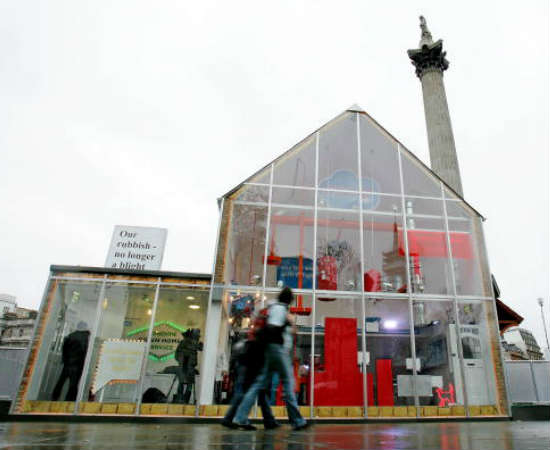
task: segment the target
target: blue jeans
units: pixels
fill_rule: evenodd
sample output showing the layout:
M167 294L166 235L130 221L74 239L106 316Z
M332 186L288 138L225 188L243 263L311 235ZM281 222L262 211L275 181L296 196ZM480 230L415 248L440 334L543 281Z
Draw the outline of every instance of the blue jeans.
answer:
M274 344L268 344L266 348L264 367L245 395L239 407L233 420L234 423L243 425L249 423L248 416L251 409L258 394L261 390L266 390L273 373L278 373L283 386L283 396L285 402L290 423L295 427L303 425L306 422L300 414L296 399L294 392L294 379L291 366L290 356L287 350L284 349L282 345Z
M238 408L242 401L249 386L246 386L244 381L246 377L246 367L239 367L237 370L237 377L235 385L235 389L231 401L231 405L221 422L227 423L231 423L236 413ZM258 403L262 411L263 421L264 425L274 425L277 423L267 400L267 395L265 391L260 391L258 397Z

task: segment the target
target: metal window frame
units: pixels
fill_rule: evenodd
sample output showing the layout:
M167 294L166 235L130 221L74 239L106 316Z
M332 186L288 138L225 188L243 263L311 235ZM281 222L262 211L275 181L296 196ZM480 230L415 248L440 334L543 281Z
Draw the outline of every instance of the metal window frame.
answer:
M364 232L364 222L362 194L359 194L360 231L359 235L360 239L360 260L361 274L360 278L361 292L361 326L362 334L361 338L362 350L362 359L361 363L362 369L362 382L363 404L363 417L368 418L368 382L366 362L366 329L365 325L366 321L365 289L364 278L365 269ZM356 112L357 153L358 165L359 188L362 193L363 189L362 164L360 121L360 115Z
M318 195L319 155L320 133L318 130L315 137L315 200L314 205L313 254L312 288L312 314L310 338L311 340L310 363L310 418L314 419L315 409L314 403L315 369L314 359L315 351L315 329L316 323L317 277L317 246L318 214Z
M412 366L413 378L413 388L414 404L416 412L416 417L420 418L420 411L419 400L416 387L417 383L416 354L416 347L414 325L413 302L411 280L411 272L408 239L408 229L405 198L404 189L404 178L402 164L402 151L401 146L398 142L398 160L401 192L403 233L404 239L407 280L406 284L408 297L409 321Z
M470 418L470 413L468 393L466 388L465 365L463 354L463 345L457 297L456 278L453 256L448 223L446 203L444 197L444 186L442 182L440 182L440 186L443 198L444 225L445 227L446 245L448 254L448 261L450 269L452 289L452 292L454 296L455 324L456 328L457 344L460 366L460 373L462 380L462 387L466 417Z

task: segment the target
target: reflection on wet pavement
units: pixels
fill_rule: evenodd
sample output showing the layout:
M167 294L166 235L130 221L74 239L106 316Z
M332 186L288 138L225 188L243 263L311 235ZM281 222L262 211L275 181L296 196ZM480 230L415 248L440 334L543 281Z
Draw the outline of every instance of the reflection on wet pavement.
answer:
M216 424L86 423L17 422L0 424L0 449L29 450L128 449L143 450L147 449L172 450L203 449L230 450L308 450L399 449L483 450L550 449L550 424L546 422L505 422L410 423L318 424L306 430L294 432L286 425L275 431L246 431L228 430Z

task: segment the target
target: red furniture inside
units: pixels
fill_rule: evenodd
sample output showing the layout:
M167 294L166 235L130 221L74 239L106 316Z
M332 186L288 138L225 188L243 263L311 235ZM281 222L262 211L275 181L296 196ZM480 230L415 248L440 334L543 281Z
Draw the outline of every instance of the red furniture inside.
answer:
M394 406L393 378L392 369L392 359L376 359L377 393L378 406Z
M315 371L315 390L314 405L319 406L363 406L362 382L363 376L358 367L357 354L358 350L357 341L357 320L353 318L325 318L324 350L324 371ZM373 404L373 390L372 376L368 375L368 397L369 404Z

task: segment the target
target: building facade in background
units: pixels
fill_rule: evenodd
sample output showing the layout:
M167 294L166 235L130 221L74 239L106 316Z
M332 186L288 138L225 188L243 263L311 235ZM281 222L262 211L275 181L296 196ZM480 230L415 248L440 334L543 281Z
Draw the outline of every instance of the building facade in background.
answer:
M526 329L517 327L507 331L503 335L505 341L509 344L515 345L518 348L526 355L525 359L534 360L542 360L544 359L542 351L531 331Z
M29 344L31 340L35 321L37 316L37 311L32 309L22 308L17 306L16 297L5 294L0 294L0 347L13 347L26 348Z

